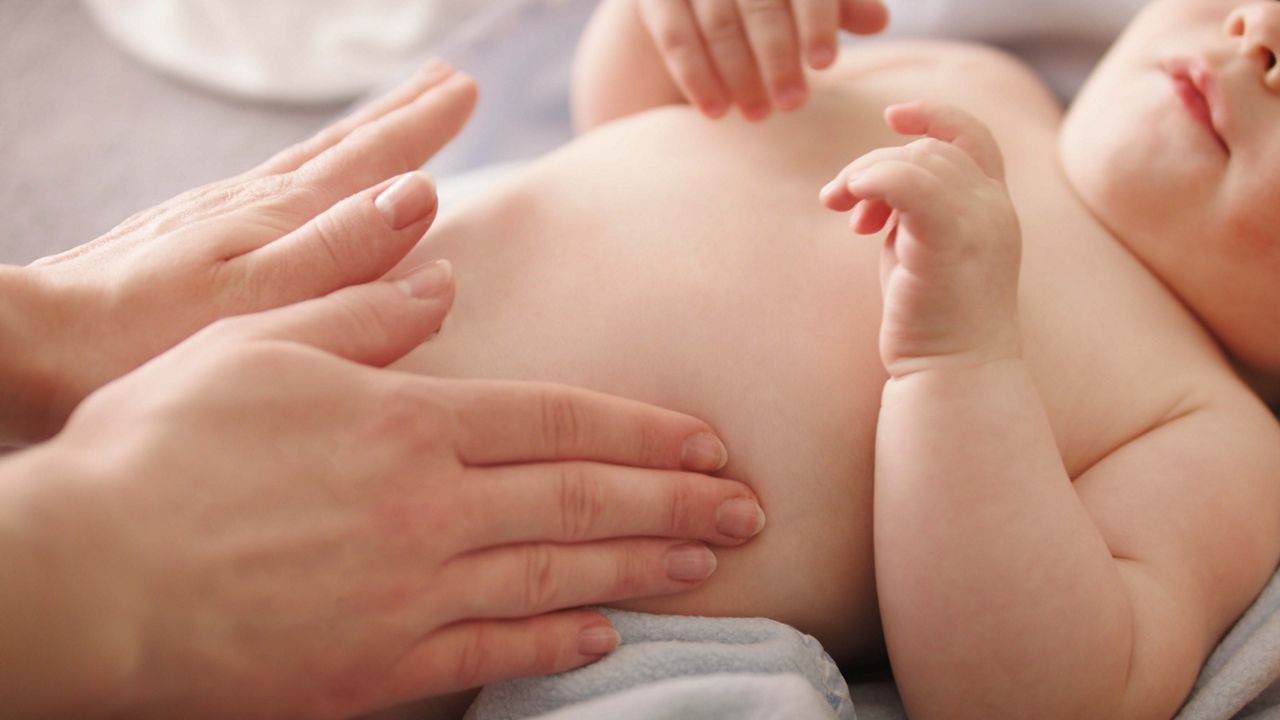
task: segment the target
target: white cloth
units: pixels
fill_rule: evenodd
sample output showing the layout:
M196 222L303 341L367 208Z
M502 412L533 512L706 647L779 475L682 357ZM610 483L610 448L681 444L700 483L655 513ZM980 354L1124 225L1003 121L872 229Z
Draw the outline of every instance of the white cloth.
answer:
M766 619L666 616L603 609L623 641L616 651L597 663L559 675L516 679L485 687L466 715L467 720L593 720L683 720L690 717L705 720L857 720L847 683L817 640L786 625Z
M84 0L108 36L126 50L164 72L193 83L239 97L296 103L334 102L353 99L420 58L460 25L510 11L528 0L306 0Z

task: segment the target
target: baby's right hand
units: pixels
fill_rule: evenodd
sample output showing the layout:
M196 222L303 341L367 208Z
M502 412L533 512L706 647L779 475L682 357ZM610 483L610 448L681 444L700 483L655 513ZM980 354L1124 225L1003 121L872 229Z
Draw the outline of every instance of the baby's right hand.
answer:
M735 103L749 120L763 120L773 109L794 110L808 98L802 60L815 70L829 67L837 57L837 29L868 35L884 29L889 15L881 0L639 0L642 16L672 76L689 101L711 118L721 118Z

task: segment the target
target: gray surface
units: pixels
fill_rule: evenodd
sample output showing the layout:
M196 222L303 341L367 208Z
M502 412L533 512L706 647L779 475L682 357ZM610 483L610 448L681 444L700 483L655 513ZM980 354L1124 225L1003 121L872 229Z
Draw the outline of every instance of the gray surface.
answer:
M243 171L323 125L339 108L288 108L255 106L222 99L155 75L118 51L99 35L91 20L76 0L0 0L0 187L0 262L19 264L90 241L133 213L183 191Z

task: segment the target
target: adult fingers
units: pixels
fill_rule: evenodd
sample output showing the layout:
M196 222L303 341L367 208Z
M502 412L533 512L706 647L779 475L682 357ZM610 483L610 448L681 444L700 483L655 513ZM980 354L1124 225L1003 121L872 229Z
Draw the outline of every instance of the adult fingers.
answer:
M831 0L791 0L800 45L810 66L815 69L823 69L830 66L835 60L837 55L837 34L840 23L840 6Z
M252 339L277 340L307 345L362 364L384 366L400 358L436 332L451 306L454 292L452 270L447 262L440 261L419 269L396 281L377 282L345 288L327 296L260 313L223 320L211 326L211 333L228 332Z
M672 2L668 0L642 0L640 6L642 17L650 32L668 70L683 94L707 116L718 119L730 108L731 98L714 67L703 42L694 16L686 2Z
M889 18L888 10L881 0L840 0L840 25L842 29L852 33L865 35L877 33L883 30L887 25Z
M606 618L597 612L576 610L517 620L470 620L449 625L425 637L400 659L385 678L388 704L407 699L446 693L513 678L564 672L593 662L617 648L620 639Z
M718 74L728 89L730 95L749 120L761 120L770 114L769 99L760 76L760 70L750 49L735 0L693 0L694 13Z
M708 425L700 420L639 402L565 386L551 384L487 381L460 381L441 385L437 391L450 399L458 425L455 447L464 464L485 465L564 460L587 460L660 469L682 469L700 472L714 472L724 467L728 459L727 451Z
M375 121L358 127L336 144L303 164L295 173L303 186L310 189L314 215L343 198L395 175L417 169L458 133L471 115L476 99L475 82L463 73L455 72L407 104L392 111Z
M585 462L565 462L470 469L466 483L458 488L456 512L473 531L469 540L487 545L537 541L571 543L623 537L659 537L696 539L724 546L738 545L760 533L766 519L752 492L739 482L683 472L655 470Z
M925 135L953 145L968 154L988 176L998 180L1004 180L1004 163L998 144L988 127L974 116L948 104L921 100L908 103L889 106L885 112L885 120L893 131L906 135Z
M455 558L438 573L435 579L446 602L467 617L488 618L528 617L564 608L685 592L708 579L716 568L716 558L709 548L699 543L637 538L576 545L541 543L499 547Z
M241 308L241 312L275 307L323 295L346 286L369 282L384 275L407 255L433 221L437 210L436 187L424 173L414 172L384 182L338 203L286 236L228 261L224 276L238 288L235 294L253 307Z
M783 110L796 109L802 105L806 97L806 87L798 42L789 0L738 0L739 12L744 22L747 38L774 106Z
M453 68L438 60L432 60L403 83L383 96L360 108L350 115L327 127L312 137L279 153L243 176L247 179L290 172L337 144L358 128L375 121L413 101L427 91L441 84L455 72Z

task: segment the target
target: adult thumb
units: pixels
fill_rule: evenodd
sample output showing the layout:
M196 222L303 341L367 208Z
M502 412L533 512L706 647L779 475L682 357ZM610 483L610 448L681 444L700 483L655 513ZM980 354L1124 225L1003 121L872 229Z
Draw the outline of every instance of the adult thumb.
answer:
M306 345L363 364L382 367L398 360L438 331L452 306L455 288L452 267L448 261L439 260L418 268L400 278L344 288L323 297L260 313L224 321L237 325L236 334L254 339L286 341Z

